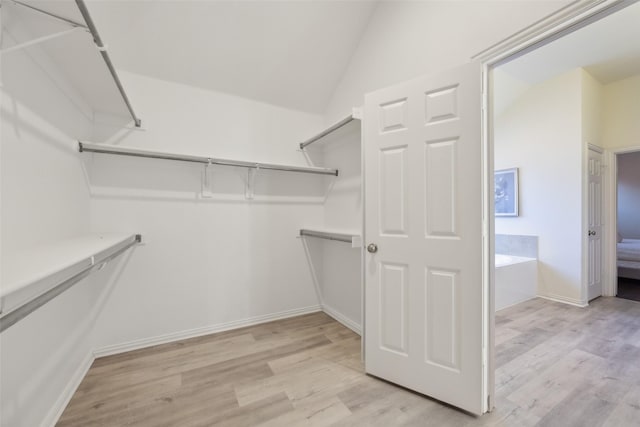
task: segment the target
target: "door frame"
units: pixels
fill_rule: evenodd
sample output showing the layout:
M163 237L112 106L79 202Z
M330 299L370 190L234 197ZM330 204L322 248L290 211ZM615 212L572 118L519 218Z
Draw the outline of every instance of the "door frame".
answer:
M482 103L483 105L482 130L483 160L483 200L484 204L483 233L484 238L483 249L483 263L484 267L483 280L484 295L482 304L486 314L484 333L487 345L487 367L484 382L487 386L488 399L487 404L490 411L495 405L495 274L494 257L495 245L493 173L494 169L493 90L493 71L496 67L526 54L637 2L640 0L591 0L585 1L575 0L550 15L505 39L474 55L470 60L482 63L483 77ZM605 203L605 221L616 227L615 221L609 220L609 206ZM587 299L584 294L586 280L583 273L583 299ZM608 242L613 234L607 229ZM584 188L582 197L584 205ZM608 284L608 279L602 291Z
M606 223L606 227L605 238L603 242L603 251L605 255L605 273L607 277L603 284L603 296L616 296L618 287L617 278L617 261L616 257L617 247L617 190L618 182L617 178L618 160L618 155L628 153L640 151L640 146L629 146L604 150L603 157L607 166L605 176L606 184L606 196L604 200L604 211Z

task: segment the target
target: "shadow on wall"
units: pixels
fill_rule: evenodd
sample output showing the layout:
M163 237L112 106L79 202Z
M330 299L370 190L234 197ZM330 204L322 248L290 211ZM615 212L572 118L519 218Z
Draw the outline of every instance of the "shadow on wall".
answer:
M9 53L2 58L2 79L3 91L10 102L3 102L3 114L11 121L23 128L27 128L31 131L37 131L33 126L25 126L21 118L21 109L28 109L59 130L72 138L84 139L92 136L94 132L94 121L100 114L92 109L73 88L56 66L37 46L31 47ZM109 125L103 129L105 136L114 134L130 123L131 118L103 115ZM7 31L3 31L3 37L11 39L16 44L19 40ZM51 140L50 135L43 135L45 140ZM71 110L76 114L68 114Z
M304 249L307 262L309 266L316 295L319 304L324 305L323 274L323 241L319 239L306 237L300 237L299 240Z
M174 161L114 156L97 154L87 154L84 163L93 197L116 199L178 200L210 202L244 202L249 201L267 203L323 203L335 178L312 174L264 170L255 170L253 186L249 186L250 180L249 171L254 169L214 165L208 166ZM208 188L205 189L205 169L208 173ZM253 188L253 199L246 193Z
M78 367L89 362L88 357L92 356L96 343L86 341L92 339L90 335L105 305L133 255L133 251L128 251L123 257L110 263L99 272L95 272L59 297L52 300L4 332L2 338L3 347L12 351L2 353L3 367L3 389L15 389L17 383L21 384L22 393L3 393L3 420L11 420L31 410L34 402L44 394L59 394L58 381L52 381L51 376L68 369L69 354L81 360L74 360ZM65 296L81 303L87 313L82 322L76 322L69 316L70 312L61 306L64 302ZM42 337L37 344L24 339L24 336L34 337L38 336ZM51 313L56 313L57 322L53 323L43 320L51 317ZM72 351L78 348L87 348L89 352L84 354ZM55 410L60 405L54 405Z

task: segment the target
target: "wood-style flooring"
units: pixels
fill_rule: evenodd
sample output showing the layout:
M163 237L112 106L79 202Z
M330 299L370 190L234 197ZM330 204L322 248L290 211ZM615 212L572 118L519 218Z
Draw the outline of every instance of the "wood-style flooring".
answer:
M640 303L617 298L600 298L584 309L539 299L532 300L496 313L496 409L481 417L474 417L443 404L364 374L360 358L360 337L324 314L318 313L159 346L96 360L61 417L57 426L384 426L581 426L640 426Z

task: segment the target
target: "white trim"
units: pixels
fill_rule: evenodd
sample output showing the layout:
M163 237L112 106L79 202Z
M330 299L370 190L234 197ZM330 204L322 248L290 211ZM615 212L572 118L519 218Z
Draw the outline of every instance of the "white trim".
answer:
M604 154L605 149L597 145L591 143L587 143L587 149L590 150L594 151L600 154Z
M588 303L585 301L554 294L550 294L546 295L538 295L538 297L552 301L571 305L583 308L587 307Z
M573 2L507 38L487 48L473 56L472 60L479 61L486 64L494 65L502 61L514 59L566 35L605 16L634 3L639 0L574 0Z
M605 257L605 268L603 272L605 276L605 280L603 284L603 296L615 296L617 293L617 258L616 254L617 250L617 154L606 148L603 154L604 161L607 167L604 175L606 176L606 186L603 187L604 191L604 202L603 211L605 215L606 225L606 238L603 243L603 253Z
M55 426L84 378L89 370L95 358L93 352L90 350L81 362L54 404L45 417L40 425L43 427Z
M79 29L84 29L81 27L73 27L73 28L51 34L41 37L22 43L11 46L4 49L0 50L0 55L2 55L29 47L52 39L67 35Z
M187 339L245 327L312 313L318 312L322 310L319 305L311 306L295 309L233 321L166 334L103 347L94 350L94 356L97 358L126 352Z
M482 276L483 295L483 369L482 373L483 393L482 399L483 407L483 412L491 412L495 406L495 268L495 228L494 189L495 173L493 141L493 99L490 95L493 89L493 74L488 64L482 63L482 135L481 139L482 149L483 194L482 223L483 230L482 257L483 278Z
M325 304L322 308L322 311L326 314L331 317L335 320L362 337L362 330L361 326L354 321L345 316L335 309Z
M581 167L581 175L580 179L581 187L581 207L580 216L581 220L580 233L580 245L581 249L580 266L580 294L583 301L588 301L588 280L589 258L589 239L587 235L589 230L589 221L588 217L589 203L588 179L589 145L588 141L582 141L581 157L580 161Z
M640 145L636 146L631 146L616 148L609 148L608 150L612 153L616 155L635 152L640 151Z
M495 311L498 312L510 308L528 301L530 301L539 297L541 298L548 299L550 299L542 296L536 295L535 296L514 302L506 306L502 307L498 310Z

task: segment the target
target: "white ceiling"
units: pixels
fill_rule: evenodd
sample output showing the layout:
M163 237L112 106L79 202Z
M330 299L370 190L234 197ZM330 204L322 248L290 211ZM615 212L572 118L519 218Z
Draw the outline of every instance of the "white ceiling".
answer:
M603 85L635 75L640 74L640 2L630 6L519 58L499 67L504 72L528 84L536 84L569 70L582 67Z
M343 74L375 7L375 1L302 1L298 0L280 1L265 0L261 1L155 1L133 0L123 1L89 0L87 4L98 29L107 46L117 68L162 79L233 94L288 108L317 113L323 113Z

